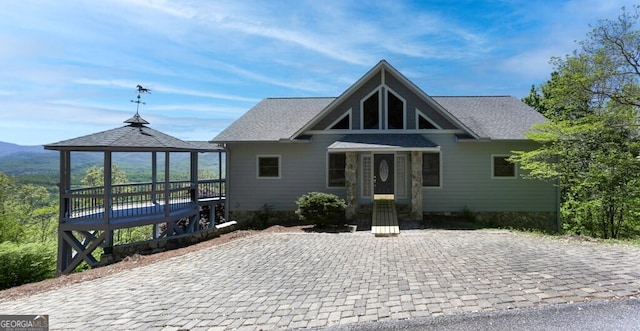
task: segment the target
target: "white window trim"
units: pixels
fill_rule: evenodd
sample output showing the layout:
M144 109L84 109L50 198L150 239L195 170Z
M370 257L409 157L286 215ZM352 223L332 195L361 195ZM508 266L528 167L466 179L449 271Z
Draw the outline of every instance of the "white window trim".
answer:
M385 86L385 89L387 93L392 93L392 94L403 102L403 128L401 129L393 129L396 130L403 130L407 129L407 103L406 99L401 96L401 95L390 88ZM388 126L389 124L389 112L388 105L389 101L388 99L388 95L385 94L385 103L383 106L384 110L383 113L386 114L385 119L385 130L389 130Z
M381 104L382 94L383 94L381 86L379 86L373 90L368 94L360 100L360 129L369 132L382 130L382 125L383 115L383 108ZM364 102L372 96L372 95L378 92L378 113L379 121L377 129L364 129Z
M494 161L495 163L495 157L511 157L511 155L509 154L492 154L491 157L491 170L490 168L491 173L491 177L492 179L505 180L510 180L517 179L518 175L518 169L517 164L513 163L514 169L514 175L512 176L495 176L494 174L495 166Z
M261 154L256 156L256 178L259 179L281 179L282 169L281 155L277 154ZM260 158L277 158L278 160L278 176L276 177L261 177L260 174Z
M416 108L415 110L416 114L415 125L415 129L420 130L428 130L426 129L418 129L419 127L419 118L421 117L433 125L438 130L442 130L442 127L437 124L437 123L430 119L427 115L423 113L420 109Z
M442 152L434 153L423 152L423 154L439 154L439 181L438 186L422 186L423 189L442 189L443 187L443 157ZM423 166L424 168L424 163Z
M339 122L343 120L344 118L348 116L351 119L352 117L352 108L351 108L343 114L341 116L326 127L325 130L331 131L340 130L351 130L352 128L352 121L353 120L349 120L349 125L348 129L334 129L336 130L330 129Z

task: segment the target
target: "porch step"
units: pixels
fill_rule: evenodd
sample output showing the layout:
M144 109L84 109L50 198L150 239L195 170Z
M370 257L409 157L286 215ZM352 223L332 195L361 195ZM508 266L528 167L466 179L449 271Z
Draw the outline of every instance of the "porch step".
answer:
M371 231L376 237L383 236L397 236L399 233L398 219L393 195L382 195L374 197L372 217L372 224Z

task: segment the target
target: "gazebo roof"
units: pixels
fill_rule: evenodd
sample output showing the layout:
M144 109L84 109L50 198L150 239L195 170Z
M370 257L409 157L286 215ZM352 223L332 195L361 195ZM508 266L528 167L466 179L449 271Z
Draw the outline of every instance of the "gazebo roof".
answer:
M148 127L143 124L149 124L137 114L125 122L130 124L122 127L83 136L45 145L45 149L54 150L87 151L138 151L142 152L159 151L216 151L220 149L213 144L195 143L184 141Z

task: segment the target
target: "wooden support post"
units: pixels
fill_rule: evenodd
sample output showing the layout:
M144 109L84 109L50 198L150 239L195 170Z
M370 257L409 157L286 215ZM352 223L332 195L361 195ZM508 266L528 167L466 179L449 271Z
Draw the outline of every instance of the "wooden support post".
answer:
M110 225L110 221L112 205L112 187L113 183L112 172L112 153L109 151L105 151L104 154L104 216L104 222L106 226L106 235L104 249L104 254L111 254L113 249L113 231Z
M59 195L59 226L64 222L65 216L70 214L70 199L65 195L69 193L71 186L71 177L70 173L71 165L71 151L60 151L60 172ZM62 231L58 231L58 248L56 273L59 275L65 270L70 262L72 253L71 248L64 239Z

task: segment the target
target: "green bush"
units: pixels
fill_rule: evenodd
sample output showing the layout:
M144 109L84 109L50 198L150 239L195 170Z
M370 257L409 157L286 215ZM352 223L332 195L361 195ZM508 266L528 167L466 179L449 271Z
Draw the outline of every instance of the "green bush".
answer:
M274 211L273 213L274 207L271 205L266 203L262 205L259 211L257 211L248 227L256 230L260 230L265 229L269 226L271 221L274 216Z
M344 200L335 195L321 192L311 192L301 196L296 202L298 209L295 211L301 220L317 226L337 225L339 222L344 220L344 213L346 208L346 204Z
M28 283L40 281L55 276L56 262L56 250L55 243L39 243L17 244L9 242L0 243L0 290Z

